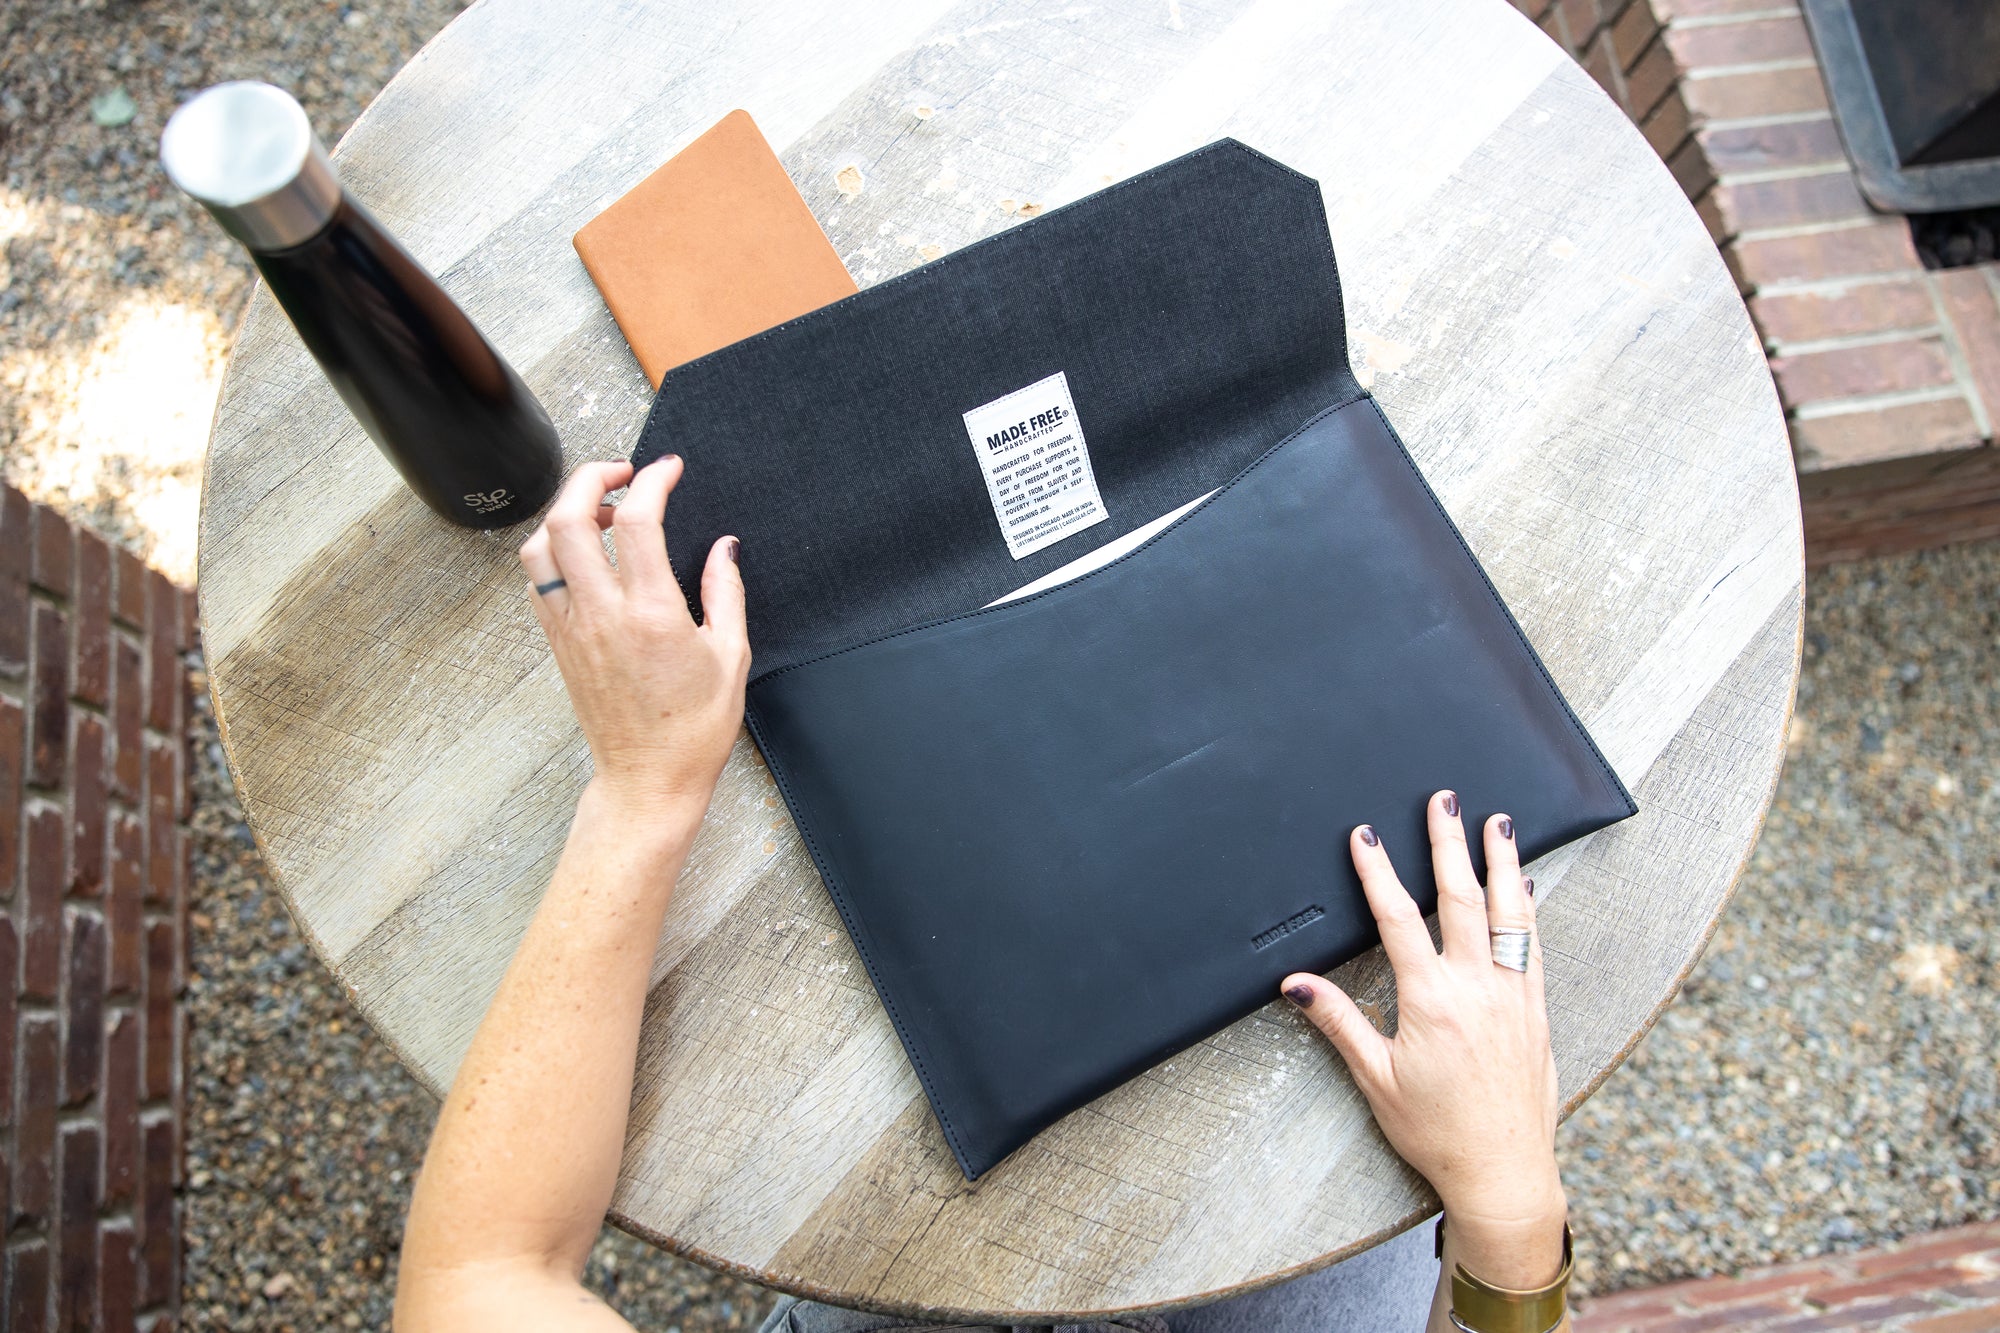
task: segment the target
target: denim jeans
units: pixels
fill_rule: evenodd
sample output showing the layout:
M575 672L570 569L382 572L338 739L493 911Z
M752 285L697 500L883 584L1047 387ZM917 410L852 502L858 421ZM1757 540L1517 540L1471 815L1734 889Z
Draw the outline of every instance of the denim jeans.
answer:
M1421 1333L1426 1324L1440 1266L1434 1256L1432 1227L1421 1224L1386 1243L1342 1263L1288 1283L1207 1305L1161 1315L1136 1315L1082 1324L1008 1326L922 1323L783 1298L763 1324L759 1333L878 1333L883 1330L918 1330L922 1333L1340 1333L1364 1329L1369 1333Z

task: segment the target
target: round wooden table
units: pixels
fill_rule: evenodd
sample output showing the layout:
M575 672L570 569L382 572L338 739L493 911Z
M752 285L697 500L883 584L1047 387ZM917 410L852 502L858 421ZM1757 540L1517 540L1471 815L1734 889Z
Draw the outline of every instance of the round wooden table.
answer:
M416 57L362 117L336 156L345 181L454 293L542 396L574 461L628 452L650 400L646 384L569 244L578 227L733 106L750 108L863 286L1227 134L1321 181L1338 250L1357 365L1643 812L1537 868L1561 1084L1572 1108L1620 1062L1670 999L1708 937L1756 836L1779 768L1797 666L1802 541L1787 433L1757 339L1718 252L1662 163L1593 82L1503 0L1065 6L908 0L856 7L704 0L480 0ZM1065 1120L972 1187L964 1179L748 738L739 740L669 912L648 1007L616 1218L667 1248L783 1289L877 1309L1009 1320L1185 1303L1298 1274L1383 1240L1434 1208L1432 1195L1386 1146L1334 1053L1287 1008L1272 1005ZM445 526L400 485L260 291L242 327L213 432L201 533L200 606L215 695L250 821L298 920L371 1021L430 1088L445 1088L549 876L590 763L512 555L525 530L480 536ZM1338 977L1379 1008L1391 999L1378 955Z

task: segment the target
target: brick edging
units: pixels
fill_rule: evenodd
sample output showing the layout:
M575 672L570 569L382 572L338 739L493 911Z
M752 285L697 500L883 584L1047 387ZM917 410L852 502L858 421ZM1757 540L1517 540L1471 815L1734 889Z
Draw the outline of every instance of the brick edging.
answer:
M2000 263L1931 272L1917 255L1906 218L1874 212L1863 197L1833 120L1820 70L1797 0L1512 0L1573 56L1635 122L1693 202L1746 297L1787 415L1800 477L1809 564L2000 535L2000 452L1993 443L2000 417Z
M1920 1235L1895 1245L1749 1271L1740 1275L1688 1281L1580 1301L1574 1323L1577 1333L1692 1333L1696 1330L1726 1329L1744 1333L1845 1329L1905 1330L1909 1333L1967 1333L2000 1328L2000 1222L1987 1222Z
M179 1315L184 1118L186 921L190 757L187 752L188 678L184 658L194 639L193 594L86 529L7 486L0 493L0 894L0 1215L6 1219L0 1324L18 1333L44 1330L167 1333Z

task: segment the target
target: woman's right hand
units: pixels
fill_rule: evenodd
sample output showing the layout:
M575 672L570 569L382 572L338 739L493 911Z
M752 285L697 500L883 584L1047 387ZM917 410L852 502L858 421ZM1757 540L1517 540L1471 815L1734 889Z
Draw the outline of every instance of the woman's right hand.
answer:
M1531 1290L1554 1279L1560 1267L1566 1206L1553 1149L1558 1110L1557 1082L1546 1011L1540 941L1532 936L1528 970L1518 973L1495 962L1488 928L1533 929L1532 883L1523 879L1510 818L1495 814L1483 830L1489 882L1483 889L1473 871L1455 794L1447 791L1430 799L1428 819L1443 949L1440 954L1413 899L1400 883L1374 829L1362 825L1350 835L1351 852L1397 982L1398 1031L1385 1038L1344 992L1320 976L1302 973L1286 977L1281 988L1338 1048L1393 1148L1431 1183L1443 1203L1453 1247L1467 1271L1500 1286Z
M736 537L719 537L707 553L700 582L704 623L696 626L670 565L663 526L668 499L685 471L681 458L669 454L635 474L626 461L586 463L578 468L520 551L520 562L536 589L531 596L594 760L593 786L621 808L648 821L699 821L743 723L745 684L751 659ZM607 526L614 534L617 564L608 559L601 535ZM603 503L611 489L628 487L624 500L614 507Z

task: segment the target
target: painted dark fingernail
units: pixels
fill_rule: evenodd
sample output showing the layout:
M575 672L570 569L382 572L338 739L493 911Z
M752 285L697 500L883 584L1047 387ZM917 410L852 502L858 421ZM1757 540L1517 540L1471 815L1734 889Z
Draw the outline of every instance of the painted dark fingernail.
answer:
M1514 827L1510 818L1504 815L1498 818L1496 827L1499 834L1505 839L1511 841L1514 836Z
M1460 811L1459 802L1455 793L1446 791L1442 799L1442 808L1448 817L1457 817Z
M732 536L728 541L726 548L726 553L731 562L739 562L740 541Z
M1302 1008L1309 1007L1314 999L1313 989L1307 984L1298 984L1285 990L1286 997L1296 1005Z
M1358 830L1359 837L1366 846L1375 847L1380 845L1379 834L1369 825L1361 825Z
M1535 881L1531 878L1524 878L1524 888L1527 895L1532 899L1535 892Z

